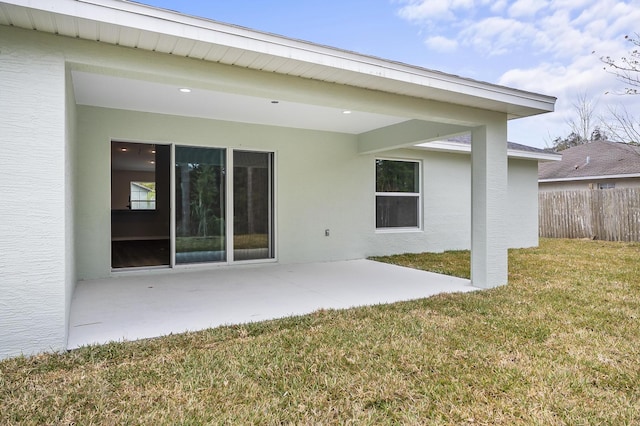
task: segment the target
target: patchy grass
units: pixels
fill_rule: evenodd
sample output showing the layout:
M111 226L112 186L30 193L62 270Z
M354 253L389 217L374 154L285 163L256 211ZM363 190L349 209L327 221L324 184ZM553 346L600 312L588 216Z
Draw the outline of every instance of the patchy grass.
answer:
M640 424L640 244L592 241L542 240L540 248L510 251L510 284L506 287L474 293L444 295L417 301L339 311L321 311L311 315L148 340L84 348L68 353L16 358L0 362L0 424L345 424L574 424ZM443 254L403 255L384 260L414 267L465 276L469 269L468 252L452 252Z

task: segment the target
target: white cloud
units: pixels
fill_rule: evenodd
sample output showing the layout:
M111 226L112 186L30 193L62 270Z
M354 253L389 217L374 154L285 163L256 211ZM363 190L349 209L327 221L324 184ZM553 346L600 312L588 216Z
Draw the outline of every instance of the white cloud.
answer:
M401 7L398 13L401 17L410 21L426 21L449 20L455 18L454 11L460 9L467 10L473 8L475 4L475 0L407 0L402 3L409 3L405 6Z
M518 0L509 7L508 12L511 17L517 18L522 17L526 18L535 16L538 11L547 7L548 3L547 1L539 0Z
M498 14L502 12L506 7L508 3L507 0L496 0L492 5L490 10L494 13Z
M403 4L399 16L421 27L426 35L425 45L428 49L441 53L430 58L443 63L443 67L457 73L464 67L472 67L465 73L476 78L526 90L557 96L556 112L524 120L535 125L517 123L509 127L520 128L522 136L536 137L537 129L553 137L565 135L566 122L573 112L571 105L579 94L601 99L602 108L614 104L633 105L636 111L640 111L640 96L603 95L607 92L618 93L625 87L605 70L600 58L606 56L617 58L627 55L634 46L623 38L626 34L632 35L640 31L640 0L399 0ZM464 51L464 61L460 60L459 51ZM438 63L430 63L429 67L439 68ZM531 144L531 140L513 141Z
M468 45L473 47L482 54L494 56L506 54L515 47L522 46L525 40L530 39L535 36L535 29L531 24L525 23L517 20L499 17L491 17L472 24L459 33L459 37L463 45Z
M547 142L558 136L564 137L570 132L566 123L575 117L575 110L573 106L579 96L584 94L596 104L595 115L597 121L601 115L606 115L608 107L624 106L631 111L640 111L640 97L619 95L612 93L623 86L613 76L603 70L603 65L595 55L581 57L567 64L559 63L542 63L535 67L524 69L514 68L504 73L498 84L519 88L537 93L549 94L558 97L555 112L538 117L525 119L526 124L514 123L510 124L510 140L537 146L544 146L543 139ZM538 127L538 141L524 139L528 138L526 130L530 126ZM545 138L540 137L541 131ZM520 136L520 140L514 139Z
M555 58L570 57L592 51L601 40L634 32L640 19L640 0L617 1L611 0L518 0L510 4L505 0L492 1L484 0L400 0L403 5L398 12L401 17L414 23L421 23L426 26L425 32L458 41L458 46L469 46L482 54L503 55L524 48L531 49L532 54L551 55ZM430 48L435 45L427 39L426 44Z
M456 50L458 46L458 42L455 40L449 39L445 37L439 36L433 36L435 37L430 37L425 40L425 44L432 50L440 52L452 52Z

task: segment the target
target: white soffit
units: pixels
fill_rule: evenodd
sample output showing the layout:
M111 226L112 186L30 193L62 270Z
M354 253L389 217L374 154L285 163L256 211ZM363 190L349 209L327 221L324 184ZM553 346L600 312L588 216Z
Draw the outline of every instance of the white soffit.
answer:
M377 90L507 113L510 119L553 111L556 98L548 96L477 81L435 71L302 41L190 16L127 1L116 0L6 0L0 3L0 24L9 25L67 36L154 51L266 71Z
M190 93L183 93L178 86L91 73L74 70L71 75L77 104L127 110L231 121L356 134L405 121L405 118L355 111L346 114L340 109L241 95L198 89L194 88Z

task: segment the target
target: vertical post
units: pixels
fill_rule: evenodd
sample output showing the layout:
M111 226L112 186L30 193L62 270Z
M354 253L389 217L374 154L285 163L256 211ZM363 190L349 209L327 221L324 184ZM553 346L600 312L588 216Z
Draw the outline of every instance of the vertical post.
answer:
M482 288L491 288L507 284L508 277L507 226L507 128L506 117L501 115L500 119L492 120L490 124L472 129L472 216L471 261L471 277L472 285Z
M73 105L67 98L65 59L61 49L53 48L46 41L1 25L0 30L0 144L2 150L0 157L0 286L0 359L21 354L29 355L45 351L66 349L69 312L75 280L75 249L68 252L75 244L73 211L75 203L74 176L72 155L68 150L73 142L75 129L69 129L66 125L73 125Z

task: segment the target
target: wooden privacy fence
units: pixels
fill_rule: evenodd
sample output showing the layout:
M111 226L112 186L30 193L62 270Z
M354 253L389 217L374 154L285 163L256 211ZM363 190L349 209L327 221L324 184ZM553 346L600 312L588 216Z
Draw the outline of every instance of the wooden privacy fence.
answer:
M623 188L619 189L539 192L539 231L541 237L562 238L587 238L612 241L640 241L640 188Z

